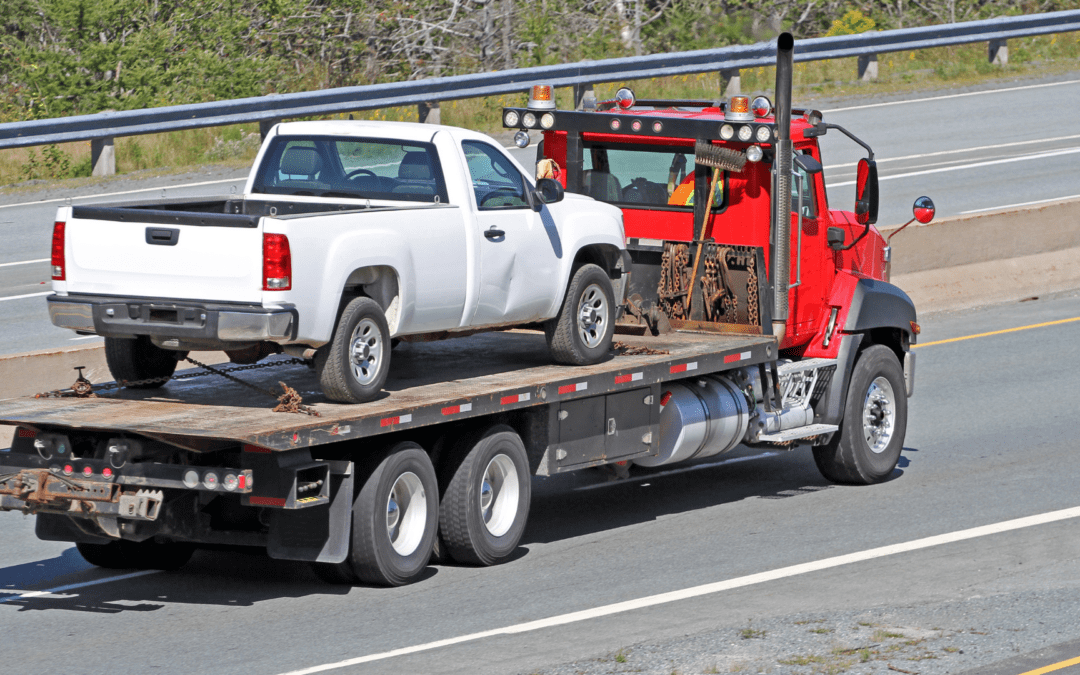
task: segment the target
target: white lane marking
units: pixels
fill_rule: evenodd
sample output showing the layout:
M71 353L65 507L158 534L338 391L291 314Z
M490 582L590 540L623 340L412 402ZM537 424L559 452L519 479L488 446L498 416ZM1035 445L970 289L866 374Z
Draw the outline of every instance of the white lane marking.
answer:
M0 267L5 267L22 265L39 263L44 262L50 262L51 258L49 259L39 259L22 261L5 263L0 263Z
M9 208L42 205L52 203L64 202L72 200L97 199L146 192L153 192L163 190L170 190L226 183L247 183L247 177L224 180L209 181L141 189L66 198L61 198L14 204L0 204L0 208Z
M34 293L21 295L0 297L0 302L5 301L21 299L51 295L53 293L50 291L48 292Z
M821 111L825 113L833 113L837 112L873 108L932 101L937 101L955 98L975 96L1025 90L1074 84L1079 84L1080 80L1069 81L1020 86L1016 87L970 92L933 97L886 102L839 108Z
M974 147L949 150L898 157L882 158L877 159L878 164L890 161L900 161L979 151L997 149L1025 145L1035 145L1061 141L1080 139L1080 134L1054 138L1040 139ZM858 162L840 164L826 165L825 170L834 170L857 166Z
M94 335L87 336L81 336L68 339L72 341L82 340L86 340L98 338L102 336Z
M45 590L22 593L18 595L6 597L0 597L0 603L10 602L17 600L50 595L80 588L139 577L153 574L157 574L161 572L160 570L143 570L135 572L83 582L71 584Z
M690 599L851 564L1055 522L1080 517L1080 506L991 524L799 564L727 580L654 595L504 627L316 666L288 672L282 675L307 675L422 652L496 636L517 634L604 617Z
M959 215L963 215L995 210L1013 208L1039 204L1063 200L1080 198L1080 195L1069 195L1071 196L1058 197L1013 204L963 211Z
M725 465L759 459L775 456L782 452L766 452L756 455L732 458L726 460L704 464L700 464L676 469L672 469L650 474L608 482L594 484L577 487L573 491L582 491L628 484L694 471L713 468Z
M1080 147L1012 157L969 164L896 174L878 177L880 181L959 170L963 170L1014 162L1048 158L1058 156L1080 153ZM837 183L827 184L828 189L855 184L855 180Z

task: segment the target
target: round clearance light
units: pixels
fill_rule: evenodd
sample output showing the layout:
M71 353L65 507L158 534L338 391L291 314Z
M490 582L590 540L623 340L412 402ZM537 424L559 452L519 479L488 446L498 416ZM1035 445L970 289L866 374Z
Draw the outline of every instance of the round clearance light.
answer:
M546 113L541 116L540 120L540 124L543 129L550 129L554 126L555 120L553 113Z
M516 111L512 110L505 113L504 118L504 126L509 127L517 127L520 120L520 114Z
M771 137L771 131L770 127L765 126L761 126L756 129L755 137L758 142L768 142Z
M218 487L219 481L218 477L216 473L211 471L204 474L203 479L203 484L207 489L212 490L216 489Z
M640 120L635 120L631 125L632 130L636 132L641 130L642 126L642 124Z
M63 466L63 470L64 474L68 475L72 475L74 473L74 469L72 465L68 464Z
M725 140L729 140L733 138L735 132L733 126L729 124L723 124L720 129L720 135L721 139Z
M652 126L652 129L654 133L659 133L661 132L663 127L661 122L654 122Z
M222 481L222 485L226 491L232 491L237 488L239 483L236 475L232 474L226 474Z
M536 117L532 112L526 112L522 117L522 123L525 127L530 128L534 128L537 122Z
M183 477L183 484L188 488L194 488L199 485L200 481L198 473L194 470L187 470Z
M740 126L738 133L738 137L740 141L750 141L752 137L753 131L750 126Z
M105 478L109 478L113 476L113 471L110 467L106 467L102 470L102 474Z
M745 154L748 161L758 163L763 157L763 151L761 147L757 145L753 145L748 147Z
M617 119L613 119L610 123L610 128L614 131L618 131L621 127L621 121Z
M514 141L516 146L523 149L529 146L530 142L530 138L528 133L523 130L518 130L514 136Z
M772 103L766 96L756 96L753 100L750 106L751 110L755 116L759 118L767 116L772 112Z
M91 466L85 466L82 471L83 475L85 476L89 476L93 475L93 470Z

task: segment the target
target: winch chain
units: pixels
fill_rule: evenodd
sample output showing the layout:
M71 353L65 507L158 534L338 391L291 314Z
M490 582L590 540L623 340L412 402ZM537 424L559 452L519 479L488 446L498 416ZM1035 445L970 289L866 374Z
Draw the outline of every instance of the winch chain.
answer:
M747 268L748 272L747 285L748 320L751 325L758 325L760 322L758 288L758 280L756 264L756 256L751 256L748 262Z

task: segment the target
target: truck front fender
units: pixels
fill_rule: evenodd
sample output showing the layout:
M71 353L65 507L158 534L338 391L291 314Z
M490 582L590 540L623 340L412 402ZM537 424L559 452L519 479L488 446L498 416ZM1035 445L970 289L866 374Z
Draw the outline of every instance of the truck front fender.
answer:
M849 303L846 319L843 328L844 332L863 332L876 328L896 328L908 333L912 339L912 323L916 321L916 310L913 302L907 294L899 288L887 282L870 279L859 279L855 287Z

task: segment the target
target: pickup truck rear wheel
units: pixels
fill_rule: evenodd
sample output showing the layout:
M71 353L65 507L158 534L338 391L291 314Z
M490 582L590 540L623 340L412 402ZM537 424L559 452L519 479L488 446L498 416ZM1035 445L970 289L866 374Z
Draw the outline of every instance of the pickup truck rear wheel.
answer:
M121 540L102 544L77 543L76 547L82 557L94 566L112 569L148 569L171 570L180 569L189 561L196 547L190 544L174 542L161 543L150 540L142 542Z
M118 381L134 381L170 377L177 367L178 359L186 356L186 352L174 352L160 348L153 344L148 336L139 336L135 338L126 338L104 337L104 343L106 362L113 377ZM164 381L126 386L137 389L148 389L162 387Z
M478 565L493 565L505 559L516 549L525 528L531 499L531 483L527 454L519 435L509 426L497 425L461 444L450 458L443 476L443 489L440 510L440 532L450 557L459 562Z
M571 278L559 315L545 324L545 332L549 348L555 361L566 364L583 365L597 363L605 357L610 349L614 330L615 308L614 294L611 282L604 270L595 264L586 264L579 268Z
M833 482L868 485L883 481L893 472L902 450L906 430L907 402L903 371L894 352L884 345L872 345L861 353L853 369L847 395L844 416L839 429L827 445L813 448L814 459L822 475Z
M387 586L400 586L415 580L428 565L437 535L438 517L438 484L434 468L427 453L416 443L404 442L393 446L377 463L360 486L353 503L352 524L349 555L343 563L315 563L315 570L319 577L332 583L364 583Z
M323 393L331 400L346 403L360 403L372 400L379 394L387 377L390 360L391 348L388 325L381 307L371 298L359 297L352 300L344 309L331 343L317 353L316 367Z

